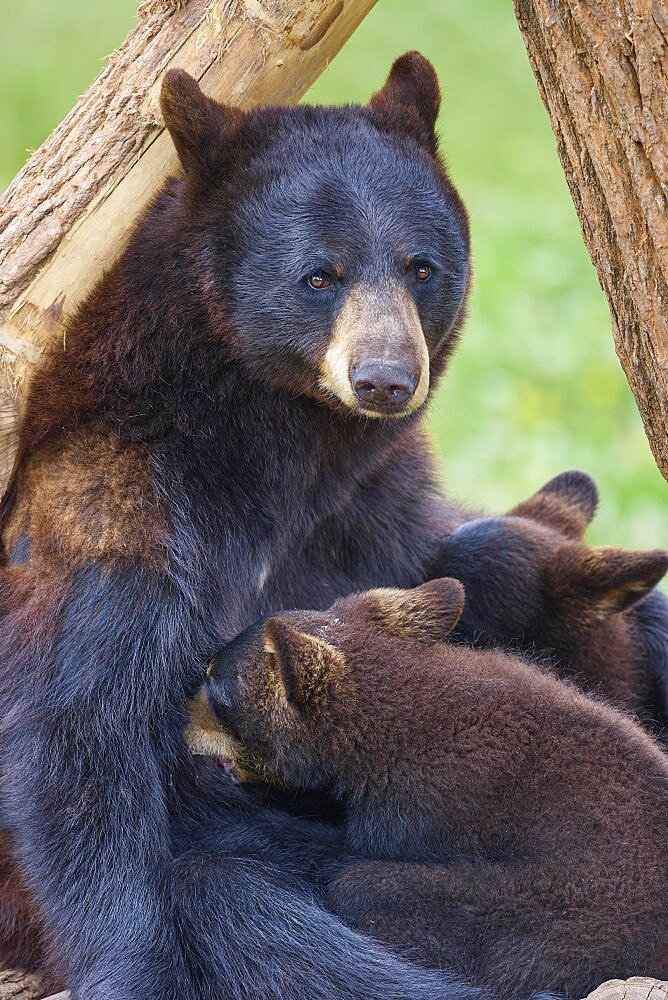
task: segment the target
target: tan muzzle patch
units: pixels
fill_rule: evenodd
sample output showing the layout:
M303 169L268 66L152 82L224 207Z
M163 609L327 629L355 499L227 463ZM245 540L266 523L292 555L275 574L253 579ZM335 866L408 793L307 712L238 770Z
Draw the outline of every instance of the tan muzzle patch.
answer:
M386 416L403 417L419 408L425 401L429 388L429 355L417 308L413 299L398 281L390 281L379 286L360 284L350 289L335 321L330 342L321 367L319 386L352 409L369 416L381 417ZM402 408L387 413L367 408L354 391L351 376L352 371L360 368L371 359L376 362L399 365L417 381L414 393Z
M257 773L249 768L247 764L242 762L243 750L239 743L226 732L214 715L204 690L200 689L187 706L189 717L184 733L185 744L193 755L213 757L226 760L225 767L232 779L239 783L256 783L261 780Z
M223 729L213 713L204 689L201 688L187 706L189 717L184 733L185 742L191 752L196 755L223 757L234 757L236 743Z

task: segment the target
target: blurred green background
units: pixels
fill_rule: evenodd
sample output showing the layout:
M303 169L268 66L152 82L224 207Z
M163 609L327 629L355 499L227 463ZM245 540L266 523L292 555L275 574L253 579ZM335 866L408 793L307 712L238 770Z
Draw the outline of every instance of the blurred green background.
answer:
M639 547L668 546L668 486L655 467L634 402L614 353L607 305L581 239L578 221L556 156L554 139L536 88L509 0L382 0L306 97L319 102L363 101L380 85L395 55L417 47L436 64L445 94L440 126L443 150L472 217L475 283L465 335L430 417L450 490L463 499L493 511L502 511L563 469L580 466L597 478L603 501L590 537L597 542ZM0 69L0 189L23 164L27 151L38 146L98 72L106 54L118 45L135 20L135 0L0 0L2 35Z

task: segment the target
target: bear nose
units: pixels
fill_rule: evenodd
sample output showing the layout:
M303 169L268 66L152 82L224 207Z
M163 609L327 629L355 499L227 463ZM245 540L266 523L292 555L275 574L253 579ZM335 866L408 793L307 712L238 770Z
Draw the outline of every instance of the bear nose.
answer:
M389 412L402 409L413 396L417 387L418 377L409 373L403 366L393 363L370 361L353 370L351 379L353 391L365 408Z

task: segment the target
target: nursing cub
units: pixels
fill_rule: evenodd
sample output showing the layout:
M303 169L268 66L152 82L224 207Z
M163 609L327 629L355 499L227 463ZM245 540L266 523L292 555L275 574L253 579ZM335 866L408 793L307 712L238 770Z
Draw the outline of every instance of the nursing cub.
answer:
M208 746L226 759L238 778L302 789L328 789L346 805L345 847L336 865L323 876L327 905L347 922L428 967L449 969L509 1000L544 990L581 998L603 980L640 974L668 978L668 843L668 761L647 734L626 717L527 662L497 651L477 650L446 642L464 608L464 588L447 577L407 591L382 589L338 600L328 612L302 611L274 616L244 633L216 657L200 700L209 699Z

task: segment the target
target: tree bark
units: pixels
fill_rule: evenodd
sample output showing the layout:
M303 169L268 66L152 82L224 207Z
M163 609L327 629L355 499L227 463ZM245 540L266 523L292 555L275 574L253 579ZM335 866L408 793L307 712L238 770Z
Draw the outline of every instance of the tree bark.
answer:
M658 467L668 480L668 12L661 0L514 0L517 18L543 100L551 118L559 154L580 220L585 240L610 305L616 351L636 399Z
M184 67L199 80L205 91L217 99L247 107L264 103L294 103L306 91L370 9L376 0L149 0L139 7L139 22L76 106L22 169L0 201L0 492L11 469L16 443L17 416L26 379L47 345L63 334L63 323L122 250L133 226L166 179L178 169L176 154L160 120L158 97L162 74L172 66Z

